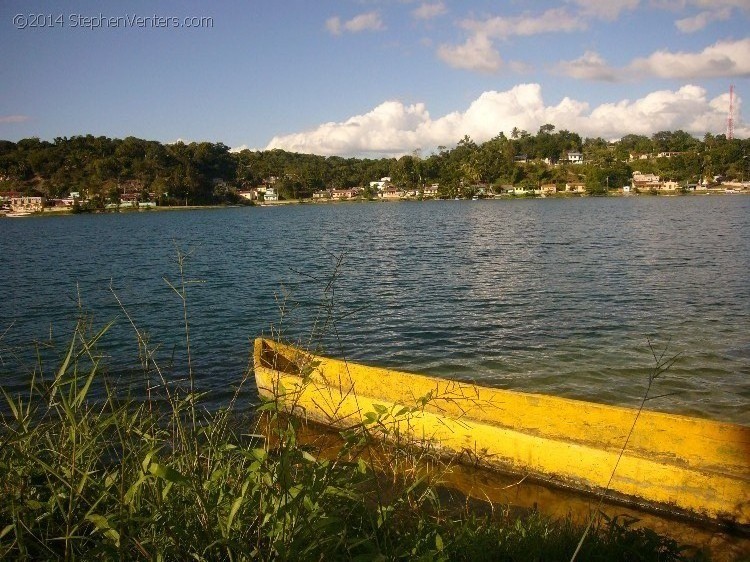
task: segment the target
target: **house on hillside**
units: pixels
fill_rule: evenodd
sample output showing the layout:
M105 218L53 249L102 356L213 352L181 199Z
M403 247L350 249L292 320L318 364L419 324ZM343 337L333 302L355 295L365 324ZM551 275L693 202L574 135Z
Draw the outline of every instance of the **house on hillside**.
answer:
M583 159L583 154L579 152L568 152L567 155L566 161L571 164L583 164L584 160Z
M544 195L551 195L556 193L557 189L556 184L543 184L541 187L541 194Z
M273 187L268 187L265 185L261 185L256 187L249 190L243 190L238 192L239 195L244 198L249 200L254 201L260 200L262 194L264 200L278 200L278 195ZM271 199L266 198L266 193L270 190L271 192ZM272 199L275 195L276 199Z
M45 205L45 198L36 196L20 196L11 198L10 203L10 209L14 212L42 212Z
M659 176L654 174L645 174L638 171L633 172L631 183L634 190L639 191L660 190L662 183Z
M647 160L653 157L653 155L649 153L629 153L629 161L642 160Z
M670 158L684 154L684 152L674 151L668 151L664 152L661 152L657 154L657 158Z
M378 194L380 198L386 200L397 200L403 198L405 194L403 190L395 186L391 185Z
M391 177L383 177L378 181L373 181L369 182L369 186L371 189L375 189L379 192L383 191L391 182Z
M331 192L331 198L334 200L346 200L356 198L359 194L359 188L353 187L354 188L340 189L333 189Z
M572 193L583 193L586 191L584 183L578 182L573 183L566 183L565 188L565 192Z
M139 192L129 192L123 193L120 198L120 202L119 206L126 208L137 207L141 197Z

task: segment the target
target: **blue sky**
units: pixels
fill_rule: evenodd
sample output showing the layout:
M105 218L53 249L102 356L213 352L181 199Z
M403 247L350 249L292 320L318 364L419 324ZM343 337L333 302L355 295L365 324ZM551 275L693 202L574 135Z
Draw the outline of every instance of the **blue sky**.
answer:
M178 140L223 142L233 148L279 148L323 154L360 155L397 154L454 144L467 133L479 142L516 127L534 132L545 122L589 136L617 138L628 133L646 134L681 128L699 136L726 132L730 83L735 85L735 137L750 137L741 98L750 95L750 0L577 0L521 1L385 0L186 2L70 2L62 9L60 3L5 0L0 8L0 69L0 139L16 140L34 135L43 139L91 133L113 137L134 136L168 142ZM209 22L194 28L182 27L186 18L209 18Z

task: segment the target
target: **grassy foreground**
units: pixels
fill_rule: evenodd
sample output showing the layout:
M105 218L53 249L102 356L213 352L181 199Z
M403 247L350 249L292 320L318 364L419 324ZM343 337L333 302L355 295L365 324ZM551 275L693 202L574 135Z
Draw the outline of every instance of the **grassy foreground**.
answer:
M0 559L21 560L396 560L569 560L584 530L569 520L552 520L536 513L518 515L500 507L484 514L440 502L439 475L420 469L429 453L398 449L384 458L371 424L354 427L343 434L346 445L333 455L325 455L297 440L297 422L280 416L275 402L262 403L252 417L236 412L251 373L238 383L236 395L221 410L203 408L204 395L169 382L145 360L143 400L131 398L134 389L119 387L109 380L96 345L108 327L94 334L81 321L53 374L43 376L38 367L22 396L4 393L0 422ZM584 543L577 560L702 560L707 558L649 530L633 528L629 521L600 518Z

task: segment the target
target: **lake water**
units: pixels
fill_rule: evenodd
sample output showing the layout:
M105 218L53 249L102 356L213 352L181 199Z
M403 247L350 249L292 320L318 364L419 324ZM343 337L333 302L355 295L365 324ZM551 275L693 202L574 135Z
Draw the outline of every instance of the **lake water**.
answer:
M677 356L674 366L658 380L652 394L671 394L648 403L648 407L749 424L750 416L750 196L695 196L307 205L9 219L0 219L0 334L0 374L4 387L18 388L33 357L27 352L35 340L64 346L71 332L79 300L98 326L118 318L103 345L113 375L139 370L137 338L116 302L110 285L153 345L160 344L157 359L176 377L184 376L182 302L163 279L179 282L176 248L187 254L186 277L200 282L188 286L188 305L194 366L201 388L211 389L218 405L247 368L253 338L280 324L291 339L307 339L316 320L320 327L330 311L331 321L320 339L328 354L405 370L480 382L486 385L636 406L658 355Z

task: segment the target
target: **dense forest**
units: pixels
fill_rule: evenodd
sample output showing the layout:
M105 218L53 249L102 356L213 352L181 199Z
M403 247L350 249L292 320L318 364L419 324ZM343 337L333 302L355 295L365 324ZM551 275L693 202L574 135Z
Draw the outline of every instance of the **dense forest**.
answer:
M204 142L167 144L130 137L118 139L90 135L58 138L51 142L33 138L13 142L0 140L0 190L62 198L75 191L99 205L116 200L124 193L139 193L144 200L154 199L163 204L201 204L238 201L238 191L255 187L273 178L282 198L291 199L309 197L316 189L361 186L368 197L368 183L389 175L397 186L411 190L437 183L442 196L470 195L475 187L509 185L531 187L546 183L564 184L571 181L584 183L589 193L603 190L605 185L618 187L628 183L634 170L651 173L683 183L720 176L743 181L749 178L750 141L707 134L700 140L683 131L663 131L650 136L628 135L613 143L600 138L581 138L578 134L546 124L535 135L515 128L509 137L502 133L481 144L465 136L454 148L440 147L428 156L417 152L397 158L367 159L292 153L281 150L231 152L225 144ZM565 163L569 152L583 153L584 164ZM656 156L670 152L670 158Z

